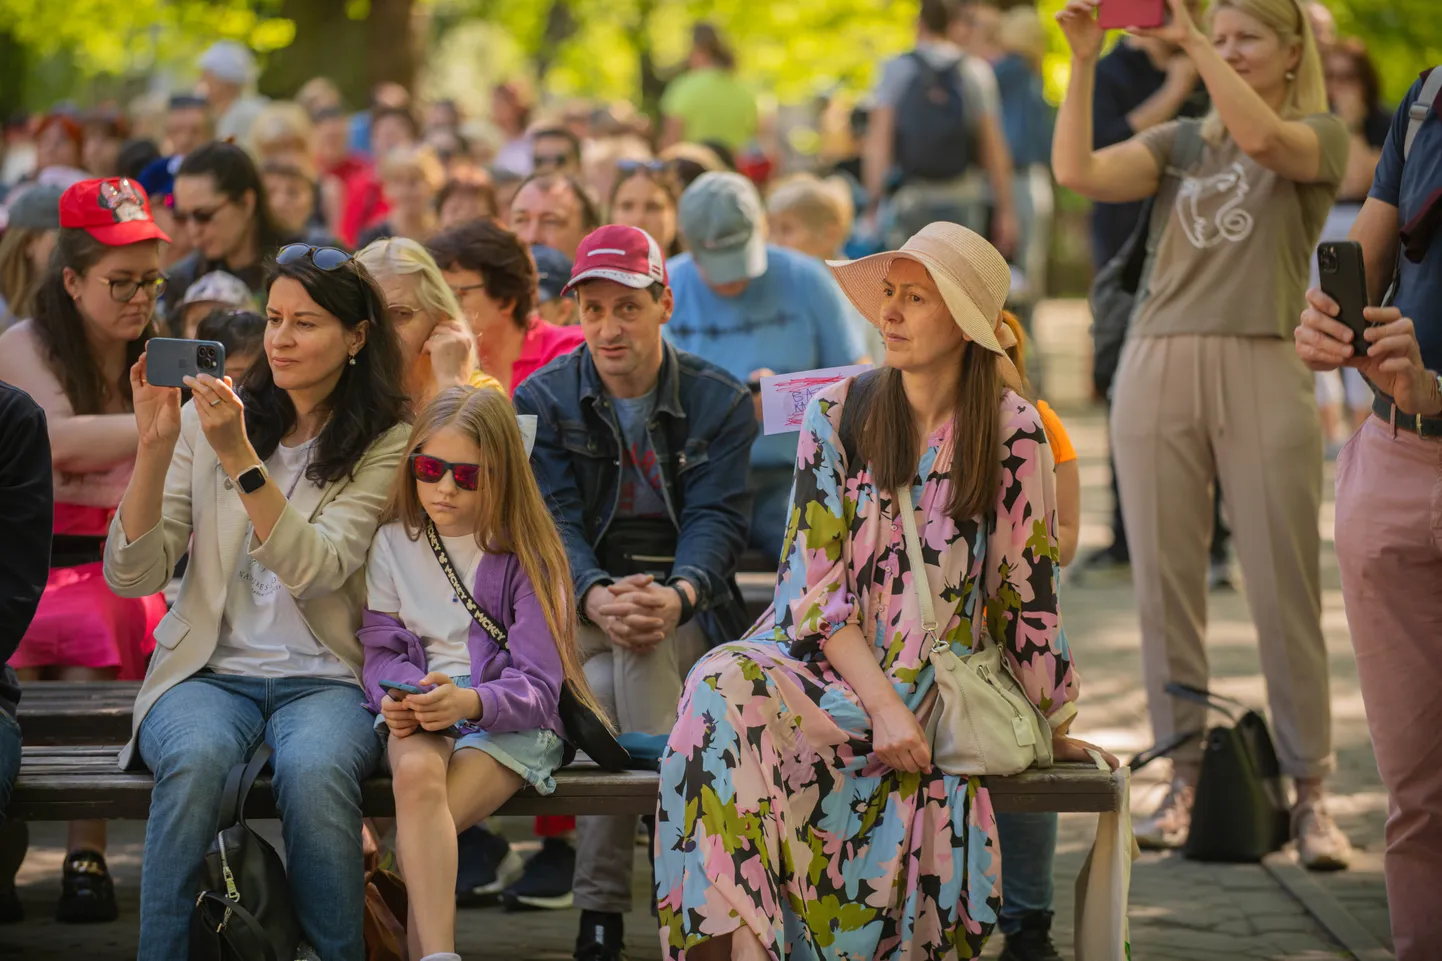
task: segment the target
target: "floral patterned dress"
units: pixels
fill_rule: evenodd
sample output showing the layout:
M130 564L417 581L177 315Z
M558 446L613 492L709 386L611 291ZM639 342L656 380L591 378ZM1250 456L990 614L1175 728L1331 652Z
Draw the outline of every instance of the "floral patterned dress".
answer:
M972 958L978 955L1000 908L1000 869L993 809L983 780L942 774L898 773L873 754L869 717L851 688L826 660L826 640L845 625L857 625L872 641L883 672L924 725L935 699L902 531L889 494L877 489L865 464L848 464L838 433L850 380L813 398L801 431L786 553L778 579L773 617L763 619L746 640L714 649L691 670L661 767L655 868L663 950L678 961L698 942L748 925L774 959ZM973 607L984 584L984 617L1021 683L1057 729L1074 715L1079 683L1058 616L1054 489L1043 427L1036 409L1009 391L1002 399L1003 472L994 519L977 517L958 524L947 516L953 425L933 434L920 460L912 499L924 516L923 549L939 625L959 656L971 651Z

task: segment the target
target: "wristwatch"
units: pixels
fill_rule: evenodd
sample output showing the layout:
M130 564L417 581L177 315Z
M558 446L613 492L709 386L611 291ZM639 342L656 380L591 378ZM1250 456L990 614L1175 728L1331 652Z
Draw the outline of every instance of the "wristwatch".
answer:
M252 494L260 490L266 483L268 478L263 465L256 465L243 472L235 480L243 493Z
M680 585L680 577L667 582L667 586L674 590L680 599L681 608L678 620L678 627L689 623L693 618L695 611L694 605L690 597Z

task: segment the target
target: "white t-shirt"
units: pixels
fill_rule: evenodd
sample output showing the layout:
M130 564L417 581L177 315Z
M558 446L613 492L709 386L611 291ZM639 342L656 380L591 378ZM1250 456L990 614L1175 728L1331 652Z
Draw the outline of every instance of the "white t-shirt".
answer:
M412 541L400 520L381 526L374 538L367 564L367 606L374 611L396 615L408 630L421 639L427 655L427 671L442 671L450 676L471 675L472 667L467 644L472 618L452 590L424 535ZM472 589L483 552L472 535L453 537L441 536L441 540L462 583Z
M355 681L352 671L317 639L304 620L293 596L280 584L276 575L247 554L251 533L248 529L233 580L227 592L218 642L207 666L217 673L264 677L319 677ZM290 497L300 484L311 483L303 477L315 440L290 448L280 445L265 463L269 480Z

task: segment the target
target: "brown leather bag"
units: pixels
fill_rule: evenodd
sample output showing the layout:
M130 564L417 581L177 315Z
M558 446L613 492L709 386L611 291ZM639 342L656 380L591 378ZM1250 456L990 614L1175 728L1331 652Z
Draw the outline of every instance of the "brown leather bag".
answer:
M366 961L408 961L405 920L407 916L407 894L404 882L398 875L380 867L380 851L375 839L377 835L368 820L363 834L364 869L366 880L363 927Z

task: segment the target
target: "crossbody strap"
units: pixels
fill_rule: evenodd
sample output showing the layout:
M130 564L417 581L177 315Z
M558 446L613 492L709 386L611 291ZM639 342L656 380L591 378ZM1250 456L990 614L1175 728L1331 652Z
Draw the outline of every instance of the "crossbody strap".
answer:
M500 648L507 649L507 634L497 621L476 602L470 590L466 587L458 576L432 521L427 517L425 531L427 540L438 562L457 597L466 608L473 620L480 625Z
M949 649L949 643L940 635L934 609L934 602L915 519L915 511L909 484L902 487L892 495L903 527L909 567L912 573L912 582L922 620L925 636L931 643L927 650L927 656ZM984 646L985 634L977 630L978 616L983 605L982 595L973 599L972 619L973 631L973 650L979 650Z
M218 832L238 823L244 824L244 805L249 793L261 771L272 756L273 750L267 741L261 740L247 763L234 765L228 775L220 802Z

